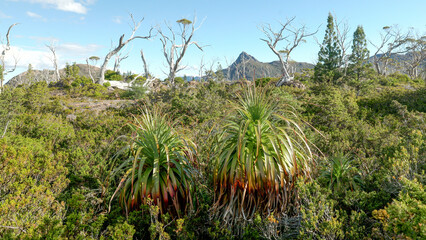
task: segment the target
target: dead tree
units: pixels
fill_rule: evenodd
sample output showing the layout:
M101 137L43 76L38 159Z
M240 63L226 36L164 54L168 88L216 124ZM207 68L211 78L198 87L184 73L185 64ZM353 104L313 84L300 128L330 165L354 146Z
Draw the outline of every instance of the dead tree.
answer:
M227 80L231 80L231 70L232 60L230 61L229 62L227 57L225 57L225 62L227 66L227 74L226 76Z
M377 49L373 56L373 63L374 67L378 74L385 75L387 74L387 69L391 61L391 56L397 54L405 53L407 50L401 47L408 41L406 40L410 38L411 32L402 33L400 29L395 26L392 27L386 26L383 27L384 33L380 33L381 40L378 44L371 41L368 41Z
M118 72L120 67L121 61L127 59L129 57L129 53L127 53L123 56L121 56L121 53L120 53L116 54L116 56L113 70L114 72Z
M96 65L96 63L100 58L96 56L92 56L87 59L86 60L86 61L88 68L89 75L92 80L93 83L95 83L95 80L91 72L91 67L89 63L89 59L91 61L93 65Z
M210 63L210 66L206 68L204 69L206 69L204 73L205 75L205 80L210 81L216 81L218 80L216 72L214 70L214 66L217 61L217 59L213 59Z
M280 23L281 27L277 32L273 30L270 24L262 25L259 29L266 35L266 39L261 38L262 41L266 42L268 46L279 59L281 68L282 76L276 85L280 86L287 82L292 81L294 76L290 71L290 55L293 50L298 47L301 42L305 42L307 37L314 35L319 30L307 34L305 24L300 27L295 27L291 24L295 18L294 16L293 18L289 19L284 23ZM283 50L279 50L277 44L283 41L287 42Z
M145 59L144 54L142 49L140 50L141 58L141 59L143 63L144 71L144 75L147 80L148 80L149 76L149 73L148 66Z
M142 63L143 63L144 72L143 74L141 73L139 74L135 77L129 83L129 87L130 87L137 81L140 76L144 76L145 77L145 81L142 86L145 87L149 87L150 85L155 79L154 77L151 77L149 72L148 67L146 60L144 56L143 50L141 49L140 51Z
M407 48L406 46L408 56L408 60L404 61L404 66L405 70L412 79L419 77L420 73L423 71L419 70L426 59L426 35L423 36L414 38L407 39Z
M48 46L47 44L44 46L48 47L52 54L52 58L51 60L54 66L55 80L58 81L60 80L60 75L58 67L56 51L56 47L54 42L51 42Z
M337 18L335 17L334 17L336 33L337 37L337 44L339 45L341 52L341 57L343 69L343 75L346 76L347 72L348 65L349 59L347 52L350 47L350 43L349 38L348 39L350 29L348 23L346 22L337 22Z
M201 27L202 23L197 27L195 27L196 17L194 17L193 21L186 19L181 19L175 22L177 22L181 31L178 32L172 28L169 24L166 24L169 33L167 34L159 27L157 32L161 35L160 38L163 48L163 53L167 63L168 68L168 78L172 86L174 86L174 80L177 73L185 68L185 66L181 66L181 62L185 54L188 47L194 45L203 52L203 48L197 42L192 40L195 32Z
M3 49L0 58L1 63L0 70L0 94L3 88L4 76L11 72L15 71L18 62L17 58L14 57L15 62L13 67L11 69L7 70L6 71L5 60L6 54L10 49L10 39L9 37L11 29L15 26L19 24L20 23L15 23L9 26L6 36L6 43L2 45Z
M152 36L152 32L153 28L151 27L147 36L135 36L135 34L144 19L143 17L139 22L135 21L132 14L130 14L130 17L132 21L132 33L130 37L126 40L124 40L124 33L119 39L119 41L117 46L113 49L106 55L103 63L100 69L100 76L98 82L98 83L102 85L104 83L105 79L105 74L107 65L111 57L118 53L124 46L130 42L135 39L150 39Z
M203 71L205 68L204 56L203 55L200 61L200 65L198 69L198 74L201 82L203 79L203 75L204 71Z

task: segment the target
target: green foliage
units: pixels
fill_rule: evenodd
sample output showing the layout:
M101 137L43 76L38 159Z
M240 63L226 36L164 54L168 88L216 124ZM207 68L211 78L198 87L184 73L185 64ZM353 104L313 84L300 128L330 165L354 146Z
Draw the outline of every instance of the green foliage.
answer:
M89 60L96 62L97 61L100 59L98 56L92 56L88 58L90 59Z
M324 39L318 54L318 62L315 68L315 79L320 82L334 82L339 76L338 71L337 71L341 64L341 50L338 44L337 34L336 34L333 17L330 12L327 19L327 25Z
M217 144L214 180L216 201L213 206L213 210L216 216L233 225L244 219L250 219L254 217L254 213L259 212L263 217L273 211L277 213L289 212L294 201L294 183L298 176L310 176L312 160L310 148L305 139L304 133L293 119L295 113L278 108L277 104L268 95L267 89L248 87L243 93L235 107L234 112L223 127Z
M81 77L72 82L72 87L70 90L70 94L77 97L78 96L96 97L99 98L106 97L108 92L107 91L108 83L110 86L109 82L104 83L104 85L97 84L92 82L89 78Z
M67 206L68 208L66 217L64 221L64 231L63 236L69 239L98 239L100 235L100 230L106 218L105 214L100 214L96 212L92 205L96 205L96 200L92 196L84 195L89 192L86 190L76 190L72 192L71 197L67 199Z
M4 72L3 65L0 64L0 80L3 84L4 78Z
M107 88L111 86L111 83L109 82L104 82L103 86Z
M93 97L97 97L99 98L107 96L107 86L103 86L98 84L93 83L91 79L86 77L79 74L80 69L75 63L72 65L66 65L65 71L67 75L61 79L58 85L68 90L69 90L69 94L75 97L82 96Z
M257 86L264 87L268 85L271 85L275 83L280 79L278 78L274 78L267 77L263 78L260 78L255 80L256 87Z
M181 77L175 77L174 79L174 83L178 85L181 85L185 83L185 80Z
M223 68L219 62L215 73L217 81L223 81L225 78L224 74L222 70Z
M407 239L420 239L426 235L426 193L423 185L415 180L411 181L403 178L403 189L399 194L398 198L396 199L384 209L373 211L373 217L381 221L385 234L392 237L392 238Z
M108 226L107 231L107 239L118 240L123 240L132 239L135 232L134 226L133 226L129 224L126 221L122 223L118 223L112 226ZM103 237L100 238L103 239Z
M10 228L0 227L0 236L10 231L15 237L22 238L32 235L43 222L44 217L48 217L52 220L62 220L65 210L64 202L59 202L56 198L66 187L69 181L66 176L68 170L64 165L61 156L54 156L50 150L46 148L43 140L21 137L8 138L0 139L0 226L9 226Z
M133 192L137 191L138 172L143 158L141 143L148 143L155 149L151 136L134 121L132 130L126 123L141 119L138 102L118 100L127 104L119 109L98 110L96 106L111 103L100 98L107 97L106 88L79 76L70 65L68 85L39 83L15 88L5 86L0 96L0 137L5 134L0 140L0 239L100 239L121 238L150 239L152 233L176 239L276 239L299 238L322 239L420 239L424 234L424 191L426 164L425 88L422 81L412 80L402 73L379 77L367 68L361 82L349 74L346 84L338 87L323 83L312 83L312 69L296 77L305 84L306 89L297 89L288 86L266 90L264 104L247 104L245 109L238 96L246 94L240 84L227 84L214 81L184 84L176 88L158 87L143 95L145 108L160 107L174 120L173 128L166 117L165 124L158 124L158 133L171 134L161 140L176 139L175 150L167 142L169 158L186 166L167 163L167 157L161 157L160 182L167 190L170 205L162 212L163 204L143 205L140 197L137 209L126 214L126 203L120 206L120 202L113 196L122 179L114 176L127 176L121 187L130 179L134 168ZM247 214L235 225L220 218L213 218L219 199L233 212L255 205L249 198L261 199L266 203L270 198L254 187L252 193L247 190L242 204L243 187L254 175L257 183L272 196L276 193L273 186L262 183L261 172L257 165L262 161L272 167L276 158L272 145L279 136L278 129L289 130L289 137L297 138L293 131L295 125L277 116L283 116L297 123L304 137L299 143L312 142L319 148L310 148L316 160L309 170L311 182L289 187L286 199L292 199L284 212L264 210L270 206L260 207L254 215ZM185 211L179 199L180 211L176 211L168 189L167 174L174 174L177 180L181 180L184 173L187 185L181 184L176 186L190 186L194 211ZM220 198L216 192L220 186L215 178L219 173L227 176L229 181L235 180ZM228 159L231 165L217 169L219 159L225 160L228 153L235 157ZM240 159L228 146L243 146ZM90 87L104 94L93 99ZM190 158L191 168L183 159L196 152L196 158ZM251 175L243 163L250 163L256 161L253 165ZM129 184L125 201L131 201L131 184ZM147 157L141 173L150 171ZM161 156L166 156L166 148L159 145ZM128 137L135 141L113 141ZM147 180L154 182L152 169ZM144 77L133 82L143 84ZM298 111L298 119L289 116ZM362 186L357 188L358 178L362 181ZM185 133L186 139L182 139L178 133ZM121 154L111 157L126 146ZM292 175L302 174L299 168ZM127 161L120 170L115 168ZM133 169L134 158L139 160ZM230 178L231 173L241 178ZM231 197L236 203L229 204ZM151 215L153 208L158 213ZM258 138L260 147L257 155ZM309 124L300 124L300 120Z
M163 222L159 220L160 209L158 205L154 205L152 199L148 198L147 201L148 206L149 204L149 210L151 217L151 225L149 229L149 230L151 234L151 239L167 240L171 239L169 234L165 231L165 226ZM167 218L166 214L162 216L166 218L167 220Z
M367 43L364 31L362 26L358 26L353 36L352 51L352 53L349 58L350 63L349 66L349 71L354 73L356 77L357 80L359 81L361 77L364 73L366 68L369 68L370 66L367 62L369 58L369 52L367 48Z
M111 70L106 70L105 75L105 79L108 80L121 81L123 80L123 76L118 72L115 72Z
M78 66L74 63L71 65L70 66L67 62L66 65L65 70L66 78L68 78L75 79L79 77L79 74L80 70Z
M343 219L341 219L339 211L335 210L334 207L335 203L329 199L330 192L322 188L315 182L304 183L303 180L299 180L297 188L301 204L300 209L302 218L299 239L344 239L344 233L343 229L344 223Z
M147 88L140 84L133 84L130 91L124 96L137 100L135 99L140 99L146 96Z
M146 94L148 90L148 88L144 86L145 81L146 83L146 78L144 77L139 77L133 81L130 89L122 94L123 99L124 98L135 99L140 99L146 96Z
M22 103L27 109L38 112L43 111L49 98L48 91L48 87L46 83L44 82L38 82L25 89L25 99L23 103Z
M192 23L193 22L187 19L183 18L184 19L177 20L176 22L181 24L184 25L188 25Z
M353 161L348 156L339 155L330 158L330 164L325 171L321 174L321 178L332 191L334 194L339 195L343 194L348 191L352 191L358 189L361 184L361 180L356 167L353 166Z
M149 212L149 206L147 205L143 205L142 207L141 205L141 210L137 210L133 211L128 214L128 220L127 220L129 224L134 226L135 230L134 238L139 239L149 239L150 237L149 227L151 226L151 216ZM120 210L122 209L117 209Z
M28 67L27 72L26 74L29 81L32 82L34 77L33 75L34 75L33 69L31 64L29 64Z
M368 234L366 230L365 221L367 220L367 216L364 211L360 210L359 212L355 211L351 211L351 213L349 217L348 222L345 228L345 231L346 239L363 239L368 236L366 235Z
M132 210L140 208L141 204L147 204L148 198L152 198L154 204L159 207L161 213L169 212L175 215L179 215L192 207L192 198L193 184L191 179L192 175L191 161L193 161L193 153L191 148L187 144L170 126L166 118L156 111L151 112L146 109L140 118L136 118L130 126L136 136L130 143L128 147L129 151L129 157L118 167L117 171L124 169L125 173L121 182L124 185L119 198L120 202L124 209Z

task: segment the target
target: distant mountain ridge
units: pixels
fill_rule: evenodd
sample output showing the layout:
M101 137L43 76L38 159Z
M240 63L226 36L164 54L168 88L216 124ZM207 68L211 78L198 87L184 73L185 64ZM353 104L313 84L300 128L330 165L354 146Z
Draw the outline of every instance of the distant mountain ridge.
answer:
M266 62L261 62L249 54L243 51L233 63L228 67L221 70L225 78L229 80L237 80L245 77L248 80L266 77L281 77L281 65L279 61ZM13 87L43 81L49 83L55 81L54 70L32 70L31 74L28 74L28 71L22 73L12 78L5 84ZM294 62L290 64L295 72L302 72L303 69L312 69L316 66L310 63L302 62ZM401 63L408 60L410 56L407 54L394 54L390 56L395 62L399 62ZM80 68L79 75L90 78L87 64L75 64ZM94 66L90 66L91 72L93 77L97 78L100 73L99 67ZM402 71L402 68L397 66L389 66L389 73L397 71ZM194 79L199 80L199 76L193 77L189 76L186 80ZM60 75L65 76L65 69L60 69ZM426 68L426 59L421 66L421 68ZM368 61L373 62L373 56Z
M225 77L230 80L237 80L245 77L248 80L253 80L253 76L256 79L266 77L281 77L281 65L279 61L275 61L267 63L261 62L252 56L247 53L243 51L233 63L229 67L222 70ZM303 69L313 69L314 65L309 63L303 62L294 62L290 64L294 68L294 72L302 72Z
M20 85L24 85L31 84L37 82L45 82L49 83L55 81L55 75L53 70L35 70L35 69L30 72L26 71L10 79L5 85L16 87ZM85 77L90 78L89 72L89 68L87 64L75 64L79 69L79 75ZM91 73L94 78L98 78L100 72L100 68L95 66L90 66ZM61 76L65 76L65 68L59 70Z

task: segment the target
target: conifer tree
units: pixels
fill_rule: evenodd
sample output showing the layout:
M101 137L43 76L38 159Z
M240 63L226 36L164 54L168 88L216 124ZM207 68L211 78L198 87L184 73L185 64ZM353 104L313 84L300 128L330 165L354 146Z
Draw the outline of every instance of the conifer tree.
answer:
M336 79L338 76L336 73L341 64L341 51L338 44L337 34L336 34L333 17L330 12L327 21L327 26L324 39L320 50L318 54L318 62L315 68L315 78L320 81L327 81Z
M369 52L367 48L367 43L365 34L362 26L358 26L353 36L352 53L349 59L350 63L349 67L351 72L355 74L357 79L358 80L359 80L362 73L369 66L365 63L367 63L369 56Z

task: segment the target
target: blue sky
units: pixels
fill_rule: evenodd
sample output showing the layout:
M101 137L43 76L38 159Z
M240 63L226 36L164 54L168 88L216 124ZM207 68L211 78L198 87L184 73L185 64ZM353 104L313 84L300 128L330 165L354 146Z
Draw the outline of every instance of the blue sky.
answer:
M19 59L18 70L6 77L7 79L27 69L29 62L37 69L53 69L52 58L45 45L55 41L60 67L64 66L66 62L84 63L86 58L95 55L103 59L111 47L111 43L116 44L121 34L131 35L129 12L137 19L145 18L137 34L146 35L150 26L163 26L166 21L173 25L176 20L183 18L192 19L195 13L199 22L204 21L200 29L195 33L194 38L201 45L207 45L202 52L195 47L189 49L183 61L188 67L180 74L197 75L202 56L208 66L214 64L215 70L219 61L224 68L226 64L225 58L230 62L236 58L243 50L261 61L268 62L276 60L275 56L269 49L265 43L259 40L264 35L257 27L263 23L269 23L278 28L278 22L295 16L295 24L305 24L310 31L319 30L315 37L321 42L324 36L327 15L330 11L341 21L348 22L351 36L357 25L363 25L367 38L376 43L379 39L379 33L382 27L397 24L403 31L413 27L419 34L426 34L426 1L422 0L397 1L393 0L371 0L345 1L331 0L325 1L311 0L289 1L285 0L259 1L187 0L174 1L166 0L153 1L107 0L0 0L0 37L4 39L8 27L13 23L19 22L10 35L12 50L8 54L8 65L12 63L12 55ZM124 72L131 71L137 73L143 72L139 51L143 49L151 72L157 77L164 78L166 69L160 41L158 37L152 40L134 40L122 53L129 53L129 58L123 60L120 70ZM291 55L293 60L315 63L319 47L314 38L310 38Z

